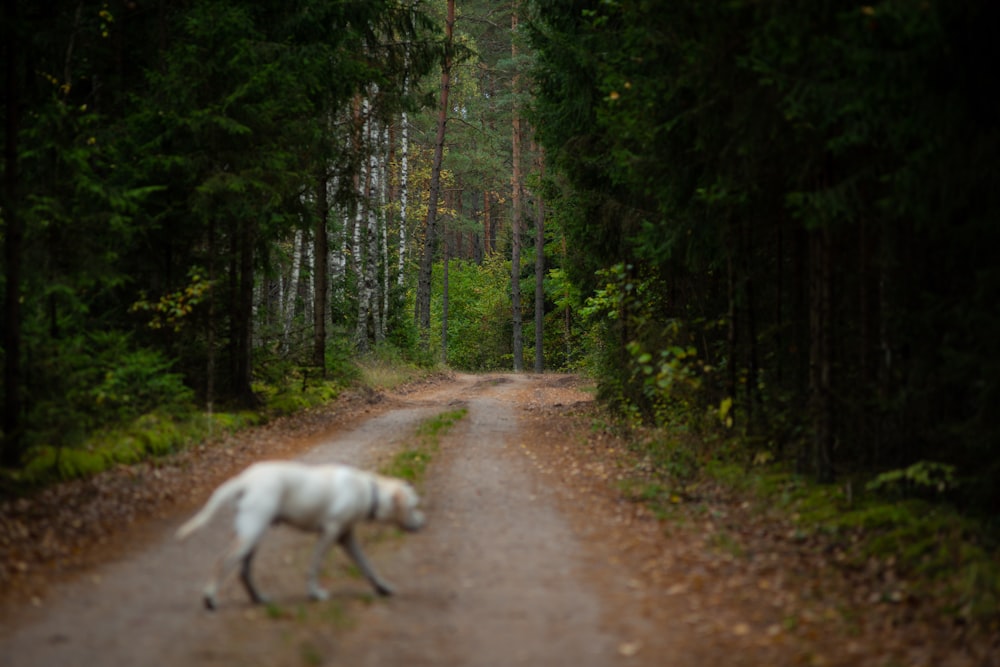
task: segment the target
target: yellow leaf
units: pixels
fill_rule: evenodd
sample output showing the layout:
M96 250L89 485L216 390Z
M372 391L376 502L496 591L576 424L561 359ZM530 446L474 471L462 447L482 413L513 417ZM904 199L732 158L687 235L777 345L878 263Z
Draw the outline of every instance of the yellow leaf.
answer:
M637 654L641 648L642 644L638 641L633 642L626 642L619 645L618 650L619 654L625 657L631 657Z

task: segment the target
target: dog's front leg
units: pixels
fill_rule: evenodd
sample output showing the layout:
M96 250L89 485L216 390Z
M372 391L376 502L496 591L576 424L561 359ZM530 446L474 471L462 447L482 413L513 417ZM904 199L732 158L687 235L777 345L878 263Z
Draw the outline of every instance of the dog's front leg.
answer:
M367 560L356 539L353 528L349 528L339 539L340 544L379 594L384 596L388 596L394 594L394 589L377 575Z
M338 537L339 530L339 526L335 528L328 527L322 532L315 548L312 560L307 575L307 582L308 594L311 599L318 600L326 600L330 594L319 585L318 578L322 563L327 553Z

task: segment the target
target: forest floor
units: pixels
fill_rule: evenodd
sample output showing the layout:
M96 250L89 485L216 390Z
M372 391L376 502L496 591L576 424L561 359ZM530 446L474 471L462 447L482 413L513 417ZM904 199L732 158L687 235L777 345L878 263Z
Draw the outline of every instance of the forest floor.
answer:
M755 510L751 501L723 494L664 520L624 493L628 481L644 474L644 461L593 424L595 403L574 375L497 375L444 377L385 394L351 394L320 410L281 420L151 464L116 468L90 480L61 485L35 497L0 504L0 666L285 665L628 665L643 666L765 665L1000 666L997 637L973 633L908 596L893 594L906 586L879 573L847 572L813 544L790 538L781 519ZM331 554L324 576L331 600L310 603L305 596L304 570L314 538L279 527L266 536L255 562L258 584L275 602L253 607L235 580L222 587L218 612L202 609L199 590L229 536L230 513L222 513L209 527L180 544L172 538L175 528L202 503L215 485L256 459L277 458L343 462L378 469L411 443L420 422L460 406L469 411L440 441L420 488L430 522L413 536L374 526L362 528L361 539L375 568L397 586L397 596L377 599L340 553Z

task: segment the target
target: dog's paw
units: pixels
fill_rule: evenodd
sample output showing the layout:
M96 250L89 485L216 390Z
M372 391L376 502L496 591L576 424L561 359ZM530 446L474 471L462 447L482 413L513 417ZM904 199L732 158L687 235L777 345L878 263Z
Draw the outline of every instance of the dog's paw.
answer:
M395 591L393 587L383 583L375 585L375 590L380 596L387 597L394 595Z
M314 601L324 601L329 599L329 592L321 588L315 587L309 589L309 598Z
M203 598L203 602L206 609L210 611L215 611L217 607L217 604L214 596L206 594Z

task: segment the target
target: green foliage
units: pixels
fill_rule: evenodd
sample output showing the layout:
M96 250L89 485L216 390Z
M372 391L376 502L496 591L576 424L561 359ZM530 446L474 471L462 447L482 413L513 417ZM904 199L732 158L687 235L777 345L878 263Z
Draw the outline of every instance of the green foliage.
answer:
M878 475L866 485L866 489L871 491L904 495L908 493L931 493L942 494L955 488L956 482L955 475L956 471L955 466L929 461L919 461L905 468L887 471Z
M167 326L177 334L190 318L195 307L205 301L213 285L205 278L203 269L192 267L189 271L190 283L182 289L162 296L155 302L149 301L144 297L132 304L130 312L143 313L150 317L147 326L151 329L161 329Z
M36 380L51 393L37 396L28 420L35 425L28 440L29 446L46 443L76 444L82 442L89 432L104 425L124 423L154 409L183 412L191 407L194 393L184 384L183 377L171 370L173 364L160 352L152 349L135 347L129 335L113 331L104 332L96 331L85 336L50 342L45 350L46 362L36 366Z
M343 375L338 379L328 379L321 377L315 368L308 366L300 366L290 362L278 363L274 362L261 369L253 388L255 394L261 402L261 409L266 413L278 415L287 415L330 402L336 398L345 385L341 382Z
M509 262L498 256L491 256L479 264L452 259L449 268L448 361L451 366L465 370L481 371L510 369L512 349L512 319L509 287L510 275ZM433 303L431 330L440 331L441 312L440 303ZM433 278L435 289L440 289L442 278L439 266L435 266Z

